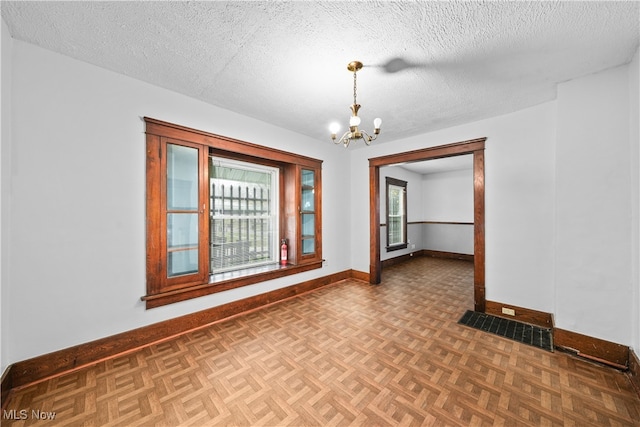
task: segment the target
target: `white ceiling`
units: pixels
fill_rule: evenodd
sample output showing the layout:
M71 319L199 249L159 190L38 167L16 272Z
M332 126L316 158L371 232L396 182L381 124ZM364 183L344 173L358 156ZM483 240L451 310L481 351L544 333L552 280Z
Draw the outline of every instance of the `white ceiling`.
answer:
M410 171L423 175L455 171L460 170L473 170L473 155L469 154L462 155L416 162L406 163L390 166L398 166Z
M61 2L1 1L1 11L12 37L289 129L329 143L328 124L336 119L346 126L352 101L352 74L345 69L350 60L361 60L366 66L358 75L358 96L365 130L371 130L373 117L383 118L382 132L375 144L521 109L554 99L557 83L630 62L639 43L639 2L409 2L359 1L253 2L229 1L108 2L86 1Z

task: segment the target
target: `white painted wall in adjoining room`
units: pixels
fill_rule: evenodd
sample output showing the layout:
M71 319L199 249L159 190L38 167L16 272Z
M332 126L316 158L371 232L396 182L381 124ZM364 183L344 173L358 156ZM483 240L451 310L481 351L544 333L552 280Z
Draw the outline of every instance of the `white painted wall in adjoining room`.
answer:
M473 178L473 169L463 169L444 172L425 174L422 178L423 203L422 210L422 220L427 221L460 222L474 222L474 208L473 199L474 195Z
M335 149L331 141L321 142L202 102L15 40L12 49L13 94L12 101L13 137L11 221L8 245L11 256L11 269L2 290L10 295L10 304L3 306L3 364L7 364L272 290L341 271L350 270L349 222L345 220L350 202L349 161L343 150ZM145 132L143 116L150 117L323 160L323 255L328 264L323 268L149 310L139 299L145 292Z
M474 206L473 169L464 169L445 172L425 174L422 178L423 206L422 210L423 228L423 249L471 255L474 253Z

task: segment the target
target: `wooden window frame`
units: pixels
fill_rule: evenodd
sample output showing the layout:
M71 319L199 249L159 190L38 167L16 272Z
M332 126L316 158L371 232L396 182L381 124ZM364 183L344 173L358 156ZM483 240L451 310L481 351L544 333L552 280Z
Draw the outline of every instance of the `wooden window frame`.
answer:
M146 264L147 276L146 295L141 297L148 309L294 274L322 267L321 243L314 257L303 257L290 249L288 264L266 269L247 269L247 273L228 278L214 278L209 271L209 206L208 183L208 156L212 155L275 167L280 169L280 229L279 240L285 238L295 249L301 226L298 213L299 199L297 194L285 190L296 185L297 176L293 172L302 168L309 168L318 172L318 205L321 201L321 186L320 173L322 164L320 160L201 131L147 117L144 117L146 128L147 166L146 196L147 242ZM166 238L166 214L162 205L166 196L166 143L173 143L199 149L200 173L200 195L203 211L200 223L200 270L198 274L176 279L167 279ZM321 242L321 210L319 208L317 222L318 241Z
M397 179L390 177L386 177L385 182L385 187L386 191L385 195L386 201L386 210L385 214L386 218L386 251L389 252L408 248L407 235L407 181ZM404 241L400 243L391 245L389 239L390 232L389 209L389 186L392 185L404 188L404 196L402 202L404 215L402 224Z

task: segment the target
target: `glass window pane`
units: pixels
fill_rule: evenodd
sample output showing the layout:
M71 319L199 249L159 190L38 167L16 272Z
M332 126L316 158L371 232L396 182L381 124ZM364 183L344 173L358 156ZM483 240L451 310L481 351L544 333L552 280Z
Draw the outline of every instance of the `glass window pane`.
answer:
M303 187L309 187L313 188L315 184L314 180L315 176L315 174L313 170L309 170L303 169L302 172L301 182Z
M315 239L304 239L302 242L302 253L305 254L311 254L315 252Z
M315 210L315 206L314 201L315 201L314 192L313 190L303 190L302 193L302 204L301 209L304 211L313 211Z
M387 244L389 248L393 246L400 247L406 244L406 211L406 182L387 177L387 211L386 215L387 231Z
M209 177L210 193L210 246L210 266L213 273L240 269L263 264L277 262L279 257L278 240L278 173L277 169L257 164L210 157Z
M167 144L167 210L197 210L199 205L198 200L198 149L172 144Z
M305 236L314 236L315 234L315 214L302 214L302 235Z
M169 213L167 216L167 245L169 250L173 250L193 246L198 246L198 213Z
M190 249L188 250L183 250L175 252L169 252L168 254L167 265L168 277L172 277L187 274L198 273L198 249Z

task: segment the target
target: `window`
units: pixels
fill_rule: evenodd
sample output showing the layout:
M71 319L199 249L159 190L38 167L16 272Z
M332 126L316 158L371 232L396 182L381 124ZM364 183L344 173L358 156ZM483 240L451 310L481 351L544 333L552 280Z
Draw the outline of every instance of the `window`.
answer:
M278 193L279 172L278 168L216 158L209 156L210 189L210 247L210 272L215 273L237 270L262 265L274 264L278 262L279 212Z
M145 117L147 153L147 293L142 298L150 308L322 267L321 208L321 161L303 156L203 132ZM289 244L288 262L280 261L280 243L283 239Z
M407 248L407 216L406 212L407 202L406 191L408 182L388 177L386 177L386 213L387 235L387 251L402 249Z

